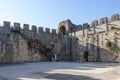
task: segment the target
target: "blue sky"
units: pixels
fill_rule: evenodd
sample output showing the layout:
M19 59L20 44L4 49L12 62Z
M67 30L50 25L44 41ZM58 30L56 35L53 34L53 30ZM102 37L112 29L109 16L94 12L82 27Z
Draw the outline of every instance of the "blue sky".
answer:
M120 0L0 0L0 23L5 20L7 21L16 22L20 22L21 24L26 23L31 25L35 25L39 27L40 26L47 28L55 28L57 29L59 22L67 19L71 19L72 22L78 25L81 24L88 22L89 24L93 20L99 19L106 16L109 17L113 14L118 13L120 14Z

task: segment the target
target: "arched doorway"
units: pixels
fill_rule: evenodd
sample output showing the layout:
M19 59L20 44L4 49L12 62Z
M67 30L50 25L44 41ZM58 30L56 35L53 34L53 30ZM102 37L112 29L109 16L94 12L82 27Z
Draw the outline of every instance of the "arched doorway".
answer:
M64 34L66 33L66 29L65 26L61 26L59 29L59 34L65 35Z

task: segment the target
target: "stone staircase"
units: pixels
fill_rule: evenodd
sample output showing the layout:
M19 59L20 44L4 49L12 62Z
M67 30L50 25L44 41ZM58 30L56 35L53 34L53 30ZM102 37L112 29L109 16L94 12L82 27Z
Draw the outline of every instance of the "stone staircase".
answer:
M45 44L44 46L40 41L41 40L35 39L29 34L27 34L29 33L21 29L20 30L16 30L12 28L11 31L14 32L19 33L22 37L28 41L28 44L36 43L38 45L34 47L37 49L39 49L40 52L45 53L45 55L47 58L47 60L52 61L53 57L54 59L54 54L51 50L46 47L45 48Z

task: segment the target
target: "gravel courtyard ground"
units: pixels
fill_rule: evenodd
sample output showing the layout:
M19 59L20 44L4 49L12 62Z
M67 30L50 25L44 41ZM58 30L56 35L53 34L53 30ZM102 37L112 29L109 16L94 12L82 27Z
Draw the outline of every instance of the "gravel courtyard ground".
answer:
M0 65L0 80L120 80L120 63L103 63L99 62L95 63L94 62L92 63L85 63L69 62L35 62L37 63L32 63L18 64L10 65L12 64L6 65Z

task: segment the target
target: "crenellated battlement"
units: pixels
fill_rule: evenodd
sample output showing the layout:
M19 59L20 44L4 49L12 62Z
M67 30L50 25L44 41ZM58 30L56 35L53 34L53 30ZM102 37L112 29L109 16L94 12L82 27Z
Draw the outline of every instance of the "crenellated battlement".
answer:
M9 28L10 28L11 25L9 21L4 21L3 24L4 27Z
M32 30L33 32L37 32L37 26L33 25L32 26Z
M27 31L28 29L29 31L29 24L23 24L23 29Z
M15 21L13 28L14 30L19 31L21 29L20 24L21 23L16 23Z
M94 26L92 25L96 26L106 24L112 22L119 21L120 19L119 15L120 16L119 14L114 14L113 16L112 14L110 18L106 17L100 18L100 20L96 20L92 21L91 25Z
M81 26L81 24L77 25L74 24L68 19L59 23L58 30L59 33L62 34L79 32L80 34L80 35L84 36L88 34L95 34L100 32L107 31L108 32L111 28L112 27L116 28L120 28L120 19L119 14L115 14L110 17L111 18L105 17L101 18L98 20L94 20L90 23L92 24L87 23L83 23Z
M119 19L119 14L115 14L111 16L111 22L118 21L120 18Z
M98 26L98 20L94 20L93 22L92 20L91 26Z
M83 29L88 29L89 28L89 24L88 23L84 23L83 25Z
M52 29L52 33L55 34L56 34L56 29Z
M38 31L39 33L43 33L44 31L43 32L43 27L38 27Z
M49 34L50 33L50 29L49 28L45 28L45 33Z
M29 31L37 33L41 33L52 34L57 34L56 31L56 29L52 29L48 28L38 27L35 25L30 26L29 24L23 24L23 27L20 23L16 22L15 21L12 25L10 21L3 21L3 27L5 27L7 29L14 28L12 29L19 31L17 30L21 30L21 29L25 31ZM31 30L30 28L31 26Z
M74 29L74 31L76 31L83 30L83 34L84 34L84 30L89 28L92 27L100 26L110 24L108 23L112 23L120 20L119 14L114 14L113 16L112 14L110 18L106 17L101 18L98 20L94 20L90 23L92 24L84 23L82 24L84 25L79 25L77 26L72 23L69 19L61 22L60 23L58 28L60 29L64 28L64 26L67 31L68 32L72 32L70 31ZM3 25L6 29L14 28L16 30L21 30L21 29L25 31L30 31L36 33L40 34L38 33L52 34L57 34L57 30L56 29L52 29L48 28L38 27L35 25L30 26L29 24L25 24L21 25L20 23L16 22L15 21L12 25L11 22L7 21L5 21L4 20ZM60 28L61 26L62 28Z

